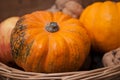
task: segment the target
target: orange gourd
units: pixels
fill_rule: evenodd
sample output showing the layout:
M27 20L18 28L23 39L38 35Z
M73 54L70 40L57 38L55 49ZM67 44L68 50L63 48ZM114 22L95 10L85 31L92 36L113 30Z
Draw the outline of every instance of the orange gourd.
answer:
M119 35L120 27L120 2L104 1L106 2L96 2L91 5L88 6L83 12L80 18L81 23L83 24L88 31L90 35L92 43L93 48L95 51L99 51L103 53L107 52L108 51L112 50L120 46L120 33Z
M79 69L81 67L85 60L89 52L90 46L90 41L89 36L88 36L86 31L82 26L78 20L62 13L61 12L57 12L53 13L45 11L37 11L32 13L24 16L18 21L16 27L13 29L11 37L11 44L12 52L14 59L18 66L22 67L25 71L42 72L48 73L53 72L60 72L75 71Z

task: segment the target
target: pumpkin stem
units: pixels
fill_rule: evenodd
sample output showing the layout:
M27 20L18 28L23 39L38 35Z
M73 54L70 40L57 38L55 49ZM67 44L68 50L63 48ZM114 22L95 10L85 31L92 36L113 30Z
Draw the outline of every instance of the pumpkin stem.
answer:
M59 27L57 23L55 22L50 22L50 23L46 25L45 29L49 32L54 33L52 32L57 32L59 29Z

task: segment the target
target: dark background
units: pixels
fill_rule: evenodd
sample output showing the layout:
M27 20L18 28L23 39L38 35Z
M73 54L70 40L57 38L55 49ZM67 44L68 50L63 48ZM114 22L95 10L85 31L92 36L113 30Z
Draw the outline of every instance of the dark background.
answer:
M50 8L52 5L53 3L54 5L55 0L0 0L0 22L5 19L12 16L21 16L27 13L28 13L38 10L42 10ZM106 0L79 0L79 4L80 2L84 8L85 7L90 4L97 1L108 1ZM120 1L118 0L110 0L113 1Z
M37 10L41 10L46 9L50 7L51 7L51 6L54 2L56 0L0 0L0 21L4 20L6 18L13 16L21 16L25 14L25 13L29 13Z

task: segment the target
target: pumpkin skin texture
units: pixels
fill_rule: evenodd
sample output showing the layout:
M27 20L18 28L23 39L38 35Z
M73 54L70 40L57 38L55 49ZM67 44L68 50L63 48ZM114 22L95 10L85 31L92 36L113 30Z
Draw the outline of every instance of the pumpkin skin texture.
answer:
M56 72L60 72L75 71L79 69L82 65L89 52L90 48L90 41L89 36L88 36L86 31L82 26L78 20L62 13L61 12L57 12L53 13L45 11L37 11L30 14L28 14L22 17L17 23L16 27L13 29L11 37L11 42L12 52L15 62L26 71L37 72L51 73Z
M81 23L83 24L88 31L88 32L90 35L92 43L93 49L98 52L99 51L100 53L104 53L114 49L120 46L120 33L119 35L120 27L120 2L104 1L106 2L97 2L87 7L83 12L80 18Z

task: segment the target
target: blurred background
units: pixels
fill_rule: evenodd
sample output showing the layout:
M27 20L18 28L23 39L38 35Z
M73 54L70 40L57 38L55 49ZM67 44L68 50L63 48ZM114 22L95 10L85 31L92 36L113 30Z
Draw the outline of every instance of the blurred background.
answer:
M51 7L55 0L0 0L0 21L1 21L9 17L14 16L21 16L27 13L28 13L38 10L43 10Z
M5 19L12 16L21 16L27 13L30 13L37 10L42 10L50 8L55 2L55 0L0 0L0 22ZM92 2L101 1L107 1L105 0L78 0L79 4L80 2L84 8L88 5L94 3ZM118 0L111 0L114 1L120 1Z

